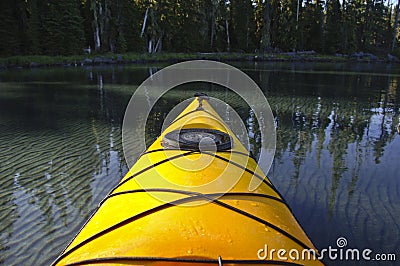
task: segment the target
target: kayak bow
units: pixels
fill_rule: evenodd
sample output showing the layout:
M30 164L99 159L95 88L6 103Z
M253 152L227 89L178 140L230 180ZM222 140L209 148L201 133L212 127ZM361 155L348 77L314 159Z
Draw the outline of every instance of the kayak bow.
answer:
M122 180L99 205L96 211L53 264L56 265L86 265L95 264L118 265L244 265L323 265L317 258L318 252L297 221L282 196L258 166L256 161L210 105L207 96L199 94L189 105L164 131L148 149L144 152ZM248 189L252 177L262 180L261 185L251 193Z

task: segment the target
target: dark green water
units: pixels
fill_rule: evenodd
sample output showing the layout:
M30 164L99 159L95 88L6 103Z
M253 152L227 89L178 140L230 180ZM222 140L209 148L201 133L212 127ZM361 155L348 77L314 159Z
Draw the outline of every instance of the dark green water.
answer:
M400 116L400 66L369 64L337 64L297 63L245 64L237 65L253 78L263 90L276 117L278 134L276 156L268 176L286 199L305 230L318 248L336 247L337 237L346 237L349 248L370 248L376 253L395 253L400 261L400 136L397 132ZM121 146L121 125L126 105L138 85L162 66L135 65L118 67L37 69L31 70L13 70L0 72L0 265L47 265L59 254L104 196L127 172ZM248 106L230 91L210 84L193 84L176 88L163 97L152 113L148 122L147 135L150 141L159 133L163 119L173 106L201 90L230 104L238 113L249 128L253 128ZM253 129L255 136L252 142L253 152L257 155L259 147L257 130ZM343 263L335 260L334 265Z

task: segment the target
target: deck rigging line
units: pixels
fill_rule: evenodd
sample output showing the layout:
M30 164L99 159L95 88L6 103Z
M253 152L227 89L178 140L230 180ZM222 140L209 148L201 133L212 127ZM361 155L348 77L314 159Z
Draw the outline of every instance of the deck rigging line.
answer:
M94 264L118 262L138 262L142 261L161 262L178 262L198 264L203 264L205 263L218 265L231 264L247 264L270 265L293 266L301 266L301 264L290 262L270 260L236 260L232 259L228 260L223 260L220 256L218 260L208 259L201 259L179 258L175 258L153 257L107 257L103 258L97 258L89 259L67 264L67 266L77 266L81 265Z
M271 228L280 233L294 242L303 248L310 250L315 250L308 246L300 240L286 231L275 225L267 221L249 213L233 206L220 201L209 197L203 194L199 194L197 195L192 195L192 196L176 200L160 205L130 217L99 232L84 240L62 254L58 257L54 263L55 264L76 250L98 238L115 230L147 216L172 207L186 203L206 199L212 203L220 206L254 220Z

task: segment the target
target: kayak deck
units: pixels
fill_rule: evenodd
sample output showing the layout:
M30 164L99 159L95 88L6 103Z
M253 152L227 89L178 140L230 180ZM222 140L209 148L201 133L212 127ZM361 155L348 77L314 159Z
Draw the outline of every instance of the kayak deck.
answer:
M279 259L276 254L263 254L274 249L296 250L300 255L305 250L317 251L293 215L289 207L281 195L259 167L256 161L210 105L204 95L195 99L171 124L141 156L121 181L99 205L99 207L55 262L54 265L87 265L94 264L117 265L248 265L323 265L314 255L309 258L289 259ZM205 129L221 132L219 138L223 139L226 133L230 138L230 145L214 150L195 148L174 146L174 140L169 139L167 145L164 137L172 132L186 130L192 141L196 136L195 129L208 133ZM254 177L264 181L255 191L248 191L250 180ZM263 257L259 255L273 255Z

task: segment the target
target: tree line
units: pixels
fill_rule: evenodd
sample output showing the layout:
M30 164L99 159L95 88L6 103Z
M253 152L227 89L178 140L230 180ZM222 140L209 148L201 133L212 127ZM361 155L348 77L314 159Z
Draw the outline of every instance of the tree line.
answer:
M65 55L80 54L89 46L91 51L119 53L130 52L262 52L312 50L326 54L343 53L347 54L359 51L385 54L395 50L397 42L397 32L399 16L399 2L395 3L389 0L191 0L0 0L0 56L19 55Z

